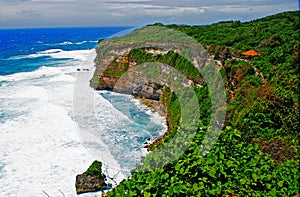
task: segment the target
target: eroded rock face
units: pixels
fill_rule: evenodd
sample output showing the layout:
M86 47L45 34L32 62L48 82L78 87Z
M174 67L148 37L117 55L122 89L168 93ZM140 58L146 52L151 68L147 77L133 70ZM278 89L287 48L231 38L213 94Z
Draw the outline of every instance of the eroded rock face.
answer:
M147 83L143 85L141 85L137 87L132 91L132 95L137 96L139 96L148 99L157 100L157 101L159 100L162 93L162 90L164 86L159 84L153 83Z
M156 98L153 100L158 100L158 96L159 92L155 91L158 87L153 83L151 84L152 80L148 80L150 79L145 76L147 74L140 68L136 67L137 60L133 58L129 58L129 54L132 48L124 47L117 50L112 50L107 54L113 54L117 56L101 56L101 51L97 50L97 56L95 60L96 66L95 77L97 80L93 81L91 79L90 86L97 90L111 90L118 93L129 94L146 98L152 99L151 97ZM151 48L147 48L144 52L151 52L157 54L164 54L168 52L168 50L159 49ZM156 94L150 97L151 92Z
M103 190L107 188L107 184L105 182L103 178L97 178L97 177L85 174L80 174L76 176L76 184L75 182L76 190L77 194L80 194L88 192L94 192Z

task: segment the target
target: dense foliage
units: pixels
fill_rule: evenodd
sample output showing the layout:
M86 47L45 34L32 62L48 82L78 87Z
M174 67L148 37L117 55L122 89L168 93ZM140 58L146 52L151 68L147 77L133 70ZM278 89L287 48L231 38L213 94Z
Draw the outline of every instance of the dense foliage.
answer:
M246 139L249 143L252 137L264 137L270 139L270 137L282 137L293 136L291 140L297 137L300 128L299 121L299 105L298 98L299 92L298 88L299 84L299 37L300 33L299 16L299 11L292 12L287 12L244 23L237 21L222 22L207 26L184 26L170 25L169 27L182 31L193 37L199 42L207 47L211 52L229 56L242 57L241 52L251 49L257 50L261 55L257 57L252 58L250 65L243 61L229 60L224 62L224 66L227 76L226 80L229 84L228 91L234 91L236 98L230 100L228 108L228 124L248 133ZM253 68L257 69L262 73L263 79L260 81L253 71Z
M191 147L177 160L162 168L143 173L133 172L132 178L123 182L108 195L113 196L222 196L229 196L234 193L236 193L241 196L292 196L298 192L298 186L299 171L295 167L299 164L294 159L281 164L275 162L260 150L257 145L253 146L241 141L241 132L230 127L226 127L220 137L220 139L208 155L205 157L200 156L199 154L202 137L205 133L205 128L199 131Z
M199 128L193 142L181 156L167 165L153 170L145 170L153 162L163 160L165 155L149 154L143 161L143 165L138 166L132 173L132 177L122 182L106 195L111 196L230 196L235 193L241 196L292 196L299 193L299 105L298 97L299 74L299 11L283 13L244 23L237 21L222 22L206 26L184 26L172 25L166 26L183 32L193 37L207 48L221 64L221 72L225 82L228 99L226 124L217 142L206 156L200 155L202 141L207 131L210 111L210 101L207 86L194 88L200 104L201 119L199 121ZM165 55L155 56L145 53L141 50L135 50L130 53L130 58L135 58L141 63L147 61L156 61L169 64L185 74L196 83L201 83L202 79L200 74L181 56L172 52ZM155 149L168 144L168 140L176 133L186 132L180 125L180 107L177 97L166 87L160 101L167 107L169 128L168 134ZM240 53L250 49L257 50L261 55L253 58L245 57Z

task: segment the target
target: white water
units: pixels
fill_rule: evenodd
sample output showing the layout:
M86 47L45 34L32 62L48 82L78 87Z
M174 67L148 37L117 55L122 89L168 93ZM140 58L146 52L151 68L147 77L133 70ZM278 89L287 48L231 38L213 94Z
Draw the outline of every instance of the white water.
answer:
M46 57L50 57L54 59L67 58L83 61L85 61L87 56L88 56L91 54L91 50L87 50L65 51L61 49L48 49L50 50L41 51L33 54L25 55L13 56L15 57L10 58L10 60L15 60L27 58L31 58Z
M92 91L94 95L97 114L96 119L101 122L100 126L91 120L84 124L79 125L87 128L96 127L103 131L103 135L95 132L95 130L86 132L83 136L73 117L73 107L74 85L77 79L76 70L92 51L73 51L72 53L55 50L38 53L34 55L49 55L53 58L74 58L73 66L63 67L42 67L36 71L5 76L0 76L0 81L4 82L0 88L0 124L0 196L46 196L45 192L51 196L76 196L75 185L75 179L76 175L84 172L95 159L103 159L105 166L114 166L106 170L111 176L121 169L120 162L125 162L124 155L118 160L118 147L113 147L117 144L106 144L112 140L122 140L124 135L108 136L111 127L118 129L117 125L130 129L123 121L131 121L104 98L89 88L88 83L81 86L87 91ZM137 149L131 152L127 150L124 154L128 157L139 157ZM95 56L95 51L92 55L83 65L93 67L91 62ZM88 142L94 141L98 145L90 149ZM117 183L125 177L119 173L116 178ZM162 118L152 115L157 118L154 121L161 125ZM91 196L100 195L91 193L80 196ZM114 150L117 154L112 154L110 150ZM129 138L133 133L127 133Z
M59 45L73 45L74 44L79 45L89 42L95 42L95 43L99 41L88 41L74 42L67 41L59 43Z

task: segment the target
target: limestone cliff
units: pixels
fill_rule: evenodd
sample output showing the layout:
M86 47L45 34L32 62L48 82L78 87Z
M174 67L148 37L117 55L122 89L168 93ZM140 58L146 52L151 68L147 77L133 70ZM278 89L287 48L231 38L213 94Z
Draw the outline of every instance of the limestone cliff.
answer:
M97 90L111 90L115 92L133 95L139 97L158 101L162 93L163 87L168 84L169 86L170 74L175 79L180 78L180 74L173 71L174 69L169 66L165 64L159 64L154 65L150 62L137 66L138 59L130 57L131 48L123 48L119 51L113 50L112 51L116 56L108 56L104 57L100 55L102 53L97 49L97 56L95 60L96 65L96 69L94 77L91 81L91 87ZM163 55L169 52L168 51L160 48L150 48L143 48L144 52L153 55ZM181 80L182 85L187 86L191 85L193 81L186 79Z

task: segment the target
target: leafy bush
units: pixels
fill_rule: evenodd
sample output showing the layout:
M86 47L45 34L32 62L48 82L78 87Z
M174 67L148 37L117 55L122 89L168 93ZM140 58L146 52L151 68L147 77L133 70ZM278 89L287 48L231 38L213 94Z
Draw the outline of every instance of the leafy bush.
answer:
M253 146L247 143L241 142L241 132L228 126L221 134L219 140L207 156L203 157L199 154L200 150L200 144L205 133L205 129L199 131L191 147L177 160L161 168L146 172L133 172L132 177L119 185L113 191L108 193L108 196L202 196L229 196L235 193L241 196L291 196L297 194L298 188L299 171L297 167L299 164L299 160L293 160L280 164L276 163L268 156L261 151L257 145Z
M97 161L94 161L84 173L85 174L97 177L98 178L103 179L101 178L105 179L105 175L102 172L102 162L95 160Z
M210 99L208 89L203 83L204 88L194 87L199 103L200 114L199 127L197 133L188 149L177 159L162 167L150 171L148 167L152 163L164 161L170 153L158 154L148 154L143 160L143 164L138 166L132 173L132 177L123 181L107 195L110 196L231 196L234 192L240 196L293 196L299 192L299 118L299 69L299 11L292 11L271 16L249 22L229 21L203 26L170 25L166 27L181 31L193 37L204 46L222 62L223 66L220 71L226 85L228 99L227 104L226 126L223 130L217 142L207 155L203 157L200 153L206 150L203 139L207 131L210 118ZM138 63L153 61L169 64L186 75L189 79L201 84L203 79L191 64L181 56L173 52L163 55L154 56L146 53L141 48L130 52L130 57L137 59ZM181 128L180 106L176 95L169 89L165 87L161 102L167 109L168 115L169 131L163 140L154 148L158 149L168 144L174 134L189 131ZM248 61L231 59L232 55L242 59L241 52L250 49L258 50L261 55ZM276 154L285 152L289 154L278 159ZM274 154L274 147L280 151Z

